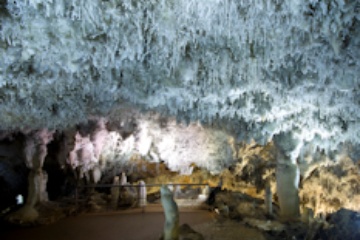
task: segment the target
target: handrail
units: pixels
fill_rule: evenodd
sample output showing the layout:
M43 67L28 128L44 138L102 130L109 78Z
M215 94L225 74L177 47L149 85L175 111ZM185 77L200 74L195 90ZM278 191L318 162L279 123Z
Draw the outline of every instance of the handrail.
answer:
M111 184L101 184L95 185L97 184L86 185L80 186L76 186L75 191L75 198L76 208L78 208L78 202L79 194L78 189L81 188L106 188L125 187L137 188L144 187L160 187L164 185L171 186L209 186L209 184L207 183L167 183L165 184L147 184L143 185L137 184L128 184L124 185L118 184L117 185ZM174 192L175 190L177 188L174 188Z
M95 185L97 184L91 184L93 185L89 185L77 186L77 188L97 188L116 187L142 187L138 184L121 185L105 184L101 184ZM200 184L192 183L168 183L166 184L146 184L141 186L149 187L160 186L164 185L177 186L206 186L210 184L204 183L198 183Z

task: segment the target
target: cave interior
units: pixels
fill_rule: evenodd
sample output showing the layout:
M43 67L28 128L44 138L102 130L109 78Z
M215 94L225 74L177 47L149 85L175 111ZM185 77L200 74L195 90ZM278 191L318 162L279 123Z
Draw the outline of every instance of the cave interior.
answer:
M174 196L192 199L194 191L205 196L204 204L215 214L230 221L257 229L268 239L337 239L360 239L360 233L360 20L360 2L341 0L294 0L289 2L282 0L186 0L93 0L19 1L1 0L0 6L0 217L2 225L42 225L71 215L94 211L102 211L109 206L122 210L137 206L129 196L148 184L145 195L149 204L160 199L160 184L174 185ZM115 191L112 185L126 186L126 193ZM76 201L87 196L86 204ZM268 221L275 224L264 227Z

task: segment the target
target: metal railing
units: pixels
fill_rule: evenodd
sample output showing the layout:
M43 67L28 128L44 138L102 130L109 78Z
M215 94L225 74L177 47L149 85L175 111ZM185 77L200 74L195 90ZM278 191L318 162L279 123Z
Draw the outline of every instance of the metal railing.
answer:
M79 186L76 187L75 196L75 202L77 210L80 206L80 205L87 201L95 194L102 193L108 197L104 207L97 211L112 210L118 210L122 209L121 202L125 200L123 194L130 194L132 199L132 204L128 204L125 208L140 207L145 208L145 205L154 203L160 199L160 193L159 191L161 186L165 185L171 188L173 192L175 201L177 201L180 206L193 206L202 202L204 202L206 197L203 189L210 186L206 183L166 183L162 184L147 184L143 185L137 184L95 184ZM145 200L140 194L140 188L145 186L146 191L151 188L157 188L155 190L151 189L151 194L146 194ZM151 201L147 198L153 196ZM142 202L146 204L138 204Z

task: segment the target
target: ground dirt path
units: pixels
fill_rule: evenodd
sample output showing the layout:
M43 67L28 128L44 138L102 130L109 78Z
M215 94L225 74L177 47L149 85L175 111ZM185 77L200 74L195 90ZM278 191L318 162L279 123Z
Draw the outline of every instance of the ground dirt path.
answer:
M84 214L63 219L53 224L42 226L8 230L0 234L0 240L28 239L41 240L131 240L154 240L158 239L162 231L164 222L164 216L161 207L155 206L146 208L145 214L140 209L136 209L118 212L107 212L91 214ZM187 210L182 209L180 213L180 224L186 223L196 230L202 233L206 239L222 240L233 239L242 240L240 239L264 240L263 236L257 231L232 222L219 223L215 221L213 214L208 211L202 210Z

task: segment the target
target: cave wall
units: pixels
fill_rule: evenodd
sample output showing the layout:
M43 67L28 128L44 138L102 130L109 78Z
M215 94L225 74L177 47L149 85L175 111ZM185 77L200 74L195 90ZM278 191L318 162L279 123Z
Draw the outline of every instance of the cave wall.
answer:
M197 169L194 181L208 181L216 186L221 180L223 188L232 191L240 191L262 199L267 182L274 195L274 203L280 203L279 195L282 192L289 193L289 188L283 185L288 184L300 189L292 193L299 196L300 210L307 208L313 209L316 215L334 212L343 207L353 210L358 211L360 191L359 180L359 166L357 161L347 156L344 152L334 158L324 155L323 151L319 150L303 159L307 163L299 165L297 178L301 181L289 181L287 177L279 184L275 184L282 179L278 175L279 168L285 168L293 162L283 155L279 160L280 151L274 142L270 142L263 146L253 141L249 143L236 141L234 137L222 131L202 126L200 123L187 125L177 124L175 119L162 117L157 114L141 114L130 117L127 112L123 117L113 121L103 118L93 118L86 122L64 131L58 131L54 133L52 141L47 144L47 154L43 167L48 175L47 190L50 200L55 200L65 196L73 196L76 184L92 184L92 175L95 168L102 172L101 183L111 183L114 177L124 172L129 175L129 181L137 181L148 177L153 178L168 174L164 179L171 180L170 170L191 177L193 170ZM2 194L8 194L2 200L2 208L15 204L15 198L17 194L27 195L27 176L29 171L25 163L25 152L26 140L31 134L20 133L8 134L1 141L1 164ZM99 140L102 144L101 148L97 144ZM295 161L301 163L301 157ZM199 169L204 172L199 176ZM162 169L165 165L169 170Z

